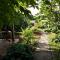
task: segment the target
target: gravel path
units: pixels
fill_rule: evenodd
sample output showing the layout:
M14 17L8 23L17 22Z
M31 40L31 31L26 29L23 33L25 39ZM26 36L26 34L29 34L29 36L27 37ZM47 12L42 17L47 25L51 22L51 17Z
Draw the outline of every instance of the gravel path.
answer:
M37 43L38 43L35 54L34 55L34 60L55 60L53 58L53 54L51 50L49 50L49 44L48 46L49 42L48 44L48 38L47 34L43 33L45 34L42 34L40 39L39 39Z

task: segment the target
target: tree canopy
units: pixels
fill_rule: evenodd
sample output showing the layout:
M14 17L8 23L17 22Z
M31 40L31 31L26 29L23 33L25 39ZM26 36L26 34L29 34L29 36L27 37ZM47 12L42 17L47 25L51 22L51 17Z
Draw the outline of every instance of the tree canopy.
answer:
M38 15L37 19L38 18L41 20L47 20L49 25L49 27L47 27L51 30L50 31L58 33L60 32L60 27L59 29L60 25L60 21L59 23L60 19L60 0L41 0L40 3L39 8L40 6L40 13L36 15Z
M31 6L36 7L37 5L36 0L0 0L0 27L4 26L5 25L13 24L13 23L17 24L18 21L19 23L20 19L21 21L26 19L24 18L28 16L29 18L31 15L31 13L27 8Z

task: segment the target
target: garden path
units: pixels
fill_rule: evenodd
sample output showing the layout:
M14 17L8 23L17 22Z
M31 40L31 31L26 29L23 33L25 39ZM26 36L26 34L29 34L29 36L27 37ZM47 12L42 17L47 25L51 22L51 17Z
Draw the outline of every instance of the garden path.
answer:
M37 44L35 55L34 53L34 60L54 60L54 59L53 56L54 58L52 51L48 49L50 48L49 45L48 39L49 41L48 36L48 35L44 33L43 33L40 38L37 42L38 46Z

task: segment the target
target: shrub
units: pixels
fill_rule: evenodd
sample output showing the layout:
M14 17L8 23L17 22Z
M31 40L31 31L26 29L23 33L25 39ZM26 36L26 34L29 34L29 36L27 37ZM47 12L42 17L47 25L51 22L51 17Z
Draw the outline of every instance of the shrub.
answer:
M31 46L30 45L18 43L19 44L15 44L11 46L8 48L6 56L5 55L4 60L33 60L33 55L32 51L33 51Z
M22 35L24 39L24 41L23 42L27 44L33 44L34 39L34 35L32 30L30 28L26 28L26 29L22 31Z

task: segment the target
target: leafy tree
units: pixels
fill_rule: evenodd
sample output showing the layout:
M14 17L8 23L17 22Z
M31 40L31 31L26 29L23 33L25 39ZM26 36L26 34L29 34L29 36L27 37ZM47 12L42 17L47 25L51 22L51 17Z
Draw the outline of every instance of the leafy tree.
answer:
M40 14L39 15L41 19L39 20L47 20L49 25L49 27L47 27L51 30L50 31L57 33L59 33L60 27L59 29L60 25L60 21L59 23L60 19L60 1L58 0L43 0L39 3L41 3L40 6Z
M37 3L36 5L36 0L0 0L0 27L3 28L1 27L10 25L12 28L12 38L14 42L14 24L16 24L16 21L22 20L21 21L25 19L25 17L28 17L26 16L30 17L31 16L31 12L26 8L30 6L36 7ZM7 30L7 27L6 28Z

